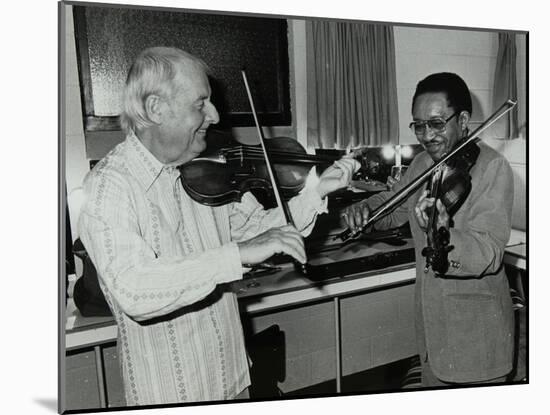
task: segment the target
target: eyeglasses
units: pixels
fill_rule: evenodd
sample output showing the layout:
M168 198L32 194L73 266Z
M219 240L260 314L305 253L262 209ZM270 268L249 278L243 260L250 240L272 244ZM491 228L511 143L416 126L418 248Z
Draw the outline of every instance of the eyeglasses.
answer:
M454 117L459 114L459 112L455 112L447 119L440 117L433 118L428 120L410 122L409 127L417 137L422 137L424 134L427 126L433 131L437 133L441 133L445 131L447 123Z

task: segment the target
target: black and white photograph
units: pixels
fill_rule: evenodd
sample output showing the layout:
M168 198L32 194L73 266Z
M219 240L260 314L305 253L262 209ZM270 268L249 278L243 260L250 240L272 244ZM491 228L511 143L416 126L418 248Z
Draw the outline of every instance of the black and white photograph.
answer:
M320 409L328 397L333 406L362 412L379 399L428 400L437 395L448 403L500 390L518 398L517 410L531 407L519 398L533 383L531 346L533 275L528 272L529 208L529 148L531 30L526 25L438 23L433 17L412 21L372 17L363 11L355 18L308 13L201 9L196 3L144 4L58 1L58 170L57 405L57 413L145 410L189 413L207 408L213 412L247 409L279 411L291 404Z
M527 87L528 31L486 28L467 28L168 8L66 1L59 3L61 144L64 253L65 265L60 298L59 412L71 413L92 410L148 408L462 388L528 384L527 175L528 114Z

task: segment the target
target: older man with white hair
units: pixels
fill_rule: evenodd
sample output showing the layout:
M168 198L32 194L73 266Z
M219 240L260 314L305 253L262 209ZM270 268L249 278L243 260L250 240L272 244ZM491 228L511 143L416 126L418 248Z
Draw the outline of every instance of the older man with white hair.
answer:
M265 210L250 193L244 195L241 202L217 207L209 207L196 203L182 189L177 166L192 160L204 150L207 129L220 119L212 101L206 65L199 59L177 48L156 47L142 51L130 69L124 93L124 111L120 120L127 134L126 140L113 149L85 178L86 199L79 220L81 238L98 272L101 287L118 325L118 345L127 405L138 405L220 400L246 397L250 379L236 296L227 283L243 278L244 264L257 264L278 253L284 253L301 262L307 261L302 237L310 232L318 214L326 211L326 194L348 185L357 163L350 159L340 160L324 172L316 186L304 191L289 202L296 228L285 224L280 210Z

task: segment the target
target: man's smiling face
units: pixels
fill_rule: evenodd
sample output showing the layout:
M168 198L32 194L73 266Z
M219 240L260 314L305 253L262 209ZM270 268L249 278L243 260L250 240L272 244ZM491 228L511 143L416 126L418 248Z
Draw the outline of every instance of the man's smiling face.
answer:
M206 147L205 135L208 128L211 124L216 124L219 120L218 112L210 100L211 90L207 76L199 65L191 64L180 70L176 78L177 91L172 91L171 96L166 98L168 109L160 127L162 143L165 149L169 151L171 160L177 164L181 164L191 160L199 155Z
M426 125L422 135L417 135L417 139L424 147L434 161L438 161L446 154L451 151L461 138L463 134L459 120L461 115L457 115L448 121L442 131L435 131ZM453 108L448 106L447 98L445 93L441 92L431 93L422 94L416 97L413 107L412 113L414 122L418 122L436 119L448 120L455 112Z

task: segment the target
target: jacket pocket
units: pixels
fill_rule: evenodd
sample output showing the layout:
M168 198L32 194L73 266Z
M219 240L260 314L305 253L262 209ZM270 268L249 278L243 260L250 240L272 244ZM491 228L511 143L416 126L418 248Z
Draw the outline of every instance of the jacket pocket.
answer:
M502 349L505 326L503 313L496 296L484 293L462 293L458 294L447 295L444 304L447 324L447 349L449 353L448 369L459 372L477 373L482 374L497 366L504 358Z

